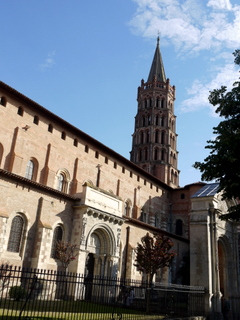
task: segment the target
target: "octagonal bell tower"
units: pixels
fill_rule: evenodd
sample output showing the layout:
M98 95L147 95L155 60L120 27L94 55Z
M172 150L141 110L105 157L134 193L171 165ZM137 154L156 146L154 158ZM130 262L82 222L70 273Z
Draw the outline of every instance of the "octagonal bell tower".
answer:
M171 86L169 81L166 77L159 45L159 37L157 37L157 44L147 82L141 81L141 85L138 89L138 94L137 98L138 104L138 110L135 119L135 126L132 141L131 161L158 178L163 182L172 187L178 187L179 183L178 156L177 148L176 117L174 114L175 86Z

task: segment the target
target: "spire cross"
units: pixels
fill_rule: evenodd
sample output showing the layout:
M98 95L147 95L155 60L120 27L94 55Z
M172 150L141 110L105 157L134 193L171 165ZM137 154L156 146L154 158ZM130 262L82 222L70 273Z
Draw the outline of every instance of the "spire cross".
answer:
M159 45L160 37L160 31L158 31L157 44L158 45Z

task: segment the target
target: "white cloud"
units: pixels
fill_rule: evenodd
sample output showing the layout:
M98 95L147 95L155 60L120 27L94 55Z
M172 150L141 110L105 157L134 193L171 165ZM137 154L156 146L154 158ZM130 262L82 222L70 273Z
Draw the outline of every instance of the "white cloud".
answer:
M190 88L187 89L188 95L192 97L182 101L180 108L181 112L189 112L196 111L205 107L208 107L210 111L210 115L215 117L219 116L215 112L215 107L211 105L208 101L209 92L215 89L219 89L223 85L228 87L228 90L232 88L232 84L238 79L238 75L236 66L232 62L231 64L227 64L219 69L215 77L208 83L204 83L199 80L195 80Z
M43 71L47 69L52 67L55 63L54 59L55 53L55 51L51 51L53 52L48 53L48 57L45 60L40 66L41 70Z
M212 62L212 66L211 70L204 70L204 79L212 79L210 80L203 80L200 73L198 79L193 80L191 87L186 90L189 97L180 103L180 108L182 112L189 112L198 110L208 106L210 115L216 117L215 109L208 101L209 91L220 88L223 84L230 88L233 83L238 77L236 67L233 63L231 54L234 50L239 48L240 38L240 5L237 4L237 0L218 0L210 0L206 1L198 0L132 0L138 4L137 10L129 24L133 32L149 38L155 38L159 30L161 34L161 37L174 45L177 52L177 56L182 56L186 59L191 58L191 62L195 59L194 63L198 63L197 57L202 52L204 59ZM221 67L213 66L217 61L221 61Z
M210 0L207 4L207 6L212 7L218 9L225 10L223 9L230 10L232 9L232 6L230 2L231 1L225 0Z
M232 49L238 47L240 40L240 6L236 4L232 6L229 0L209 0L207 4L199 0L132 0L138 4L138 9L129 24L133 32L149 38L156 37L158 31L161 31L161 37L165 37L174 44L177 50L185 51L197 52L201 50L218 49L222 46Z

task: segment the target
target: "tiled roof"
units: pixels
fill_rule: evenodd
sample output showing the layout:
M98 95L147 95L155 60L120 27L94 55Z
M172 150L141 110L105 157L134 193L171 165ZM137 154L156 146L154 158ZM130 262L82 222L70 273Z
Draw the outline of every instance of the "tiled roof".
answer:
M50 111L46 109L37 103L6 84L0 80L0 89L3 89L27 103L29 108L32 106L35 111L39 112L44 113L46 117L50 117L52 119L57 123L64 127L68 130L72 132L86 141L90 144L92 144L98 148L103 152L105 152L109 155L113 156L117 160L129 167L129 171L131 169L140 174L147 177L147 179L151 179L153 181L158 185L163 186L165 189L172 190L172 188L154 176L138 166L131 161L119 154L105 145L94 138L90 136L86 133L75 127L63 119L59 117Z

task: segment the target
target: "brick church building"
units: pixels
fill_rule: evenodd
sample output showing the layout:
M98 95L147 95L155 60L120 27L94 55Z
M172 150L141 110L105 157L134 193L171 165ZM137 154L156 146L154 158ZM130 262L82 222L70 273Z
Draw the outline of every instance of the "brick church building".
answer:
M175 88L166 77L158 39L147 81L142 80L138 89L135 127L132 139L131 160L125 158L8 85L0 81L0 260L9 262L14 265L34 268L58 270L60 266L58 260L54 258L54 244L56 240L68 241L78 246L80 252L76 260L69 265L69 271L96 275L113 276L139 280L144 276L134 267L136 245L146 233L167 235L173 240L176 256L170 269L166 268L157 273L155 281L206 287L206 312L220 312L220 299L222 294L231 299L232 308L237 310L237 300L239 296L238 235L235 223L221 221L218 216L226 212L228 204L221 199L216 183L210 184L197 182L180 188L179 183L176 119L174 112ZM179 270L190 255L190 274L183 277Z

